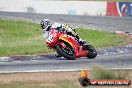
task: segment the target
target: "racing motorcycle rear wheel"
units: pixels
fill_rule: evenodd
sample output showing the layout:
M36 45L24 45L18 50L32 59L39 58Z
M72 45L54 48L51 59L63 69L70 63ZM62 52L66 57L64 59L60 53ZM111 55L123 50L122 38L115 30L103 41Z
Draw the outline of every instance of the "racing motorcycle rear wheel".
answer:
M88 53L87 58L92 59L93 59L97 56L97 52L96 51L92 52L93 51L88 51Z
M57 53L64 57L65 58L69 60L75 60L75 54L73 49L71 45L66 42L62 42L64 43L66 47L64 47L60 44L59 43L56 45L56 49Z
M92 59L93 59L97 56L97 52L91 45L87 45L86 48L88 51L88 53L87 58Z

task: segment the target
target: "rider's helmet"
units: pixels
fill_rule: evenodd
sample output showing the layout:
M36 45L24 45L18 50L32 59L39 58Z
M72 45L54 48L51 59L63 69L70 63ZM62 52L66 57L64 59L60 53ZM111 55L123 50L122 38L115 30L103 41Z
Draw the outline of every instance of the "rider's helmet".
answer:
M51 25L51 23L49 19L43 19L40 24L42 29L46 31L48 30Z

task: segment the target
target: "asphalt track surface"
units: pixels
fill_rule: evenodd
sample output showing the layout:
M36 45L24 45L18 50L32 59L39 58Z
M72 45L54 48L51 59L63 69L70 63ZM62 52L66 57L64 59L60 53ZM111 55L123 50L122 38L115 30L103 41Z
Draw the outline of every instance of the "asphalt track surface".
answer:
M17 72L28 72L47 71L70 71L79 70L83 67L86 69L90 69L91 66L95 65L99 65L103 66L107 68L114 69L132 69L132 52L128 52L125 54L120 54L102 55L98 56L94 59L80 58L82 59L74 60L66 60L63 58L56 58L52 55L50 55L46 57L42 57L42 59L35 59L22 61L22 60L0 62L0 73ZM38 23L44 18L48 18L54 21L56 21L68 23L74 26L83 27L93 28L102 29L105 31L112 31L119 30L123 31L132 32L132 18L130 17L123 17L125 18L117 17L103 17L85 16L74 16L62 15L58 15L52 14L54 15L48 14L40 14L22 13L4 12L0 12L0 18L5 19L15 19L30 20ZM132 47L129 48L132 50Z
M102 66L106 68L113 69L131 69L132 67L132 54L131 53L127 54L123 54L107 56L99 56L94 59L91 59L83 58L76 60L67 60L63 58L58 59L52 56L48 56L52 58L45 58L45 60L37 60L25 61L21 61L5 62L0 62L0 73L4 73L19 72L33 72L54 71L70 71L81 70L82 68L83 67L88 70L90 70L92 66Z

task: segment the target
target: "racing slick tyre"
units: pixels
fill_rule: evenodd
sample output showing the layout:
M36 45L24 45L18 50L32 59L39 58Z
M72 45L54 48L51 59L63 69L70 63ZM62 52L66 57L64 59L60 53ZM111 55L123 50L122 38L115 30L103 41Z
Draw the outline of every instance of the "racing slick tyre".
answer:
M61 44L57 44L56 47L56 49L57 53L64 57L65 58L69 60L75 60L75 56L73 48L67 43L65 42L63 43L66 45L65 49Z
M97 52L96 51L90 44L87 48L88 49L88 53L87 58L92 59L93 59L97 56Z
M88 51L88 53L87 58L92 59L93 59L97 56L97 52L95 51L96 52Z

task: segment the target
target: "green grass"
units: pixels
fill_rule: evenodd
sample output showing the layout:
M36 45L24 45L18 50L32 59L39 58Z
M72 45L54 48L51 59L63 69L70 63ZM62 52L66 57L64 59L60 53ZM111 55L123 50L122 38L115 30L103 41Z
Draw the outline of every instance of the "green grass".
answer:
M113 71L103 68L99 66L94 66L94 68L93 66L90 74L92 75L92 79L128 79L128 72L122 71Z
M77 31L82 38L87 40L87 43L89 40L89 44L90 43L97 48L99 47L103 47L114 46L128 42L126 36L119 36L113 33L106 32L94 30L87 30L80 28L82 29L78 29Z
M45 47L41 34L42 36L42 32L38 24L28 22L20 21L3 20L0 20L0 55L10 55L27 54L40 53L44 52L42 53L47 53L49 51L46 46Z
M52 50L49 50L44 43L42 36L42 31L39 24L33 23L22 21L4 20L0 20L0 56L15 55L32 54L36 54L52 52ZM76 30L78 31L80 36L84 39L85 39L95 46L96 48L103 47L114 46L119 45L125 43L127 43L127 38L124 36L121 37L114 34L105 32L101 32L94 30L89 30L81 29L82 28Z

